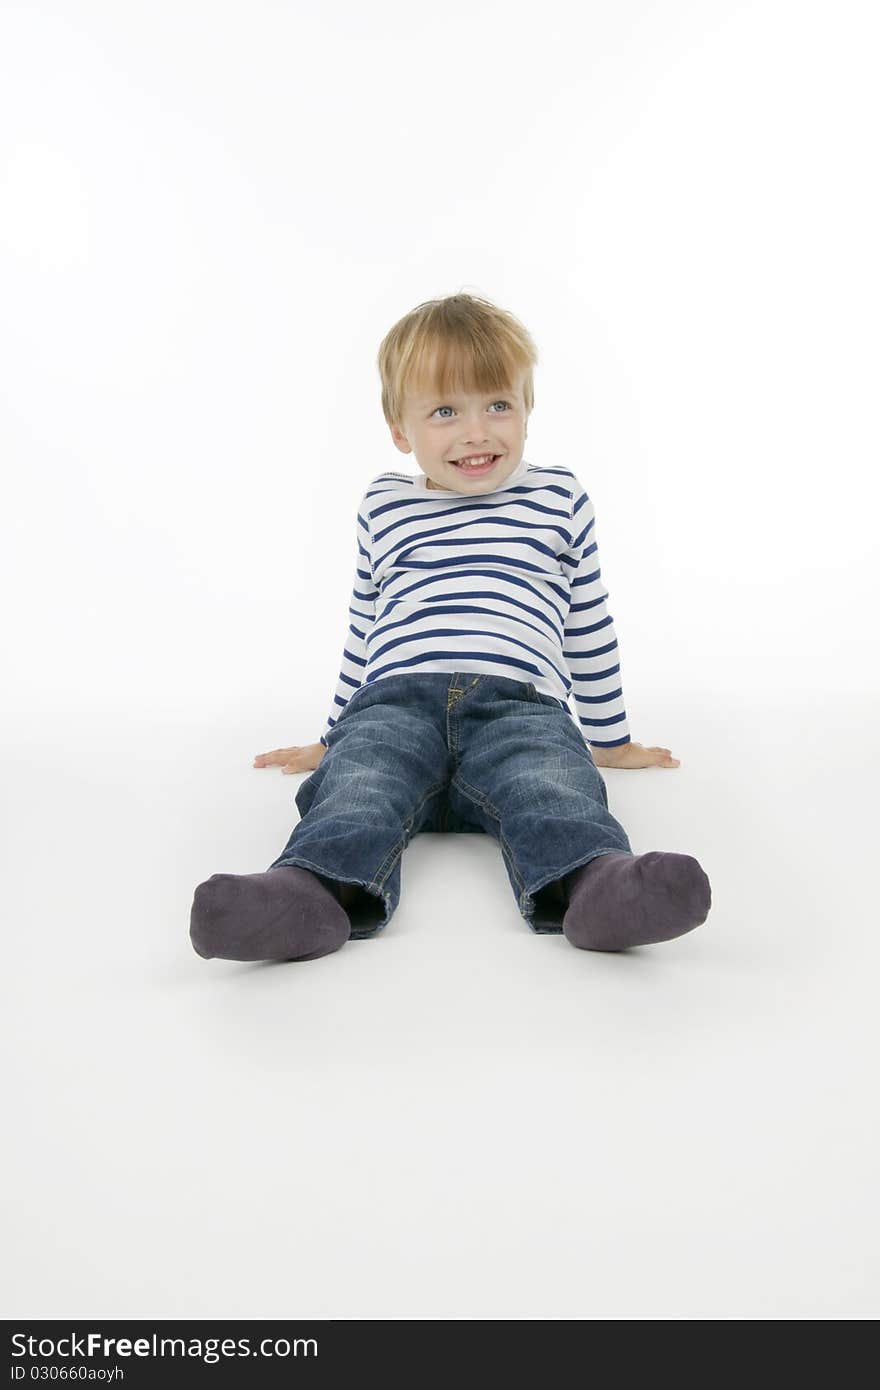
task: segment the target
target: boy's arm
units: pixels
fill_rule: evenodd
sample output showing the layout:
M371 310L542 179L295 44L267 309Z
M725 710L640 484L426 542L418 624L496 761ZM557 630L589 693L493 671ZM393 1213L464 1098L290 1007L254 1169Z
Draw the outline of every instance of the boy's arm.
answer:
M350 698L363 682L363 675L367 660L367 639L374 621L378 590L373 582L371 560L371 542L366 497L363 497L357 516L357 551L354 582L349 610L350 622L349 632L344 642L341 666L329 715L320 738L321 744L327 747L326 736L335 724L340 714Z
M564 628L563 651L573 683L571 692L578 721L587 743L597 747L614 748L630 742L630 731L623 699L617 637L605 601L609 596L602 582L595 530L594 505L576 477L572 493L570 547L560 558L571 584L571 601Z

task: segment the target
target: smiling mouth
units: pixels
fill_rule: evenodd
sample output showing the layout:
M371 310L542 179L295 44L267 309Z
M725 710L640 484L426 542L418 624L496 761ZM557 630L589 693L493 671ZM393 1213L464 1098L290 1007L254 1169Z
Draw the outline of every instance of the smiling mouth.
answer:
M471 463L465 459L449 461L463 474L477 476L488 473L495 465L502 455L490 455L486 456L474 456L482 461Z

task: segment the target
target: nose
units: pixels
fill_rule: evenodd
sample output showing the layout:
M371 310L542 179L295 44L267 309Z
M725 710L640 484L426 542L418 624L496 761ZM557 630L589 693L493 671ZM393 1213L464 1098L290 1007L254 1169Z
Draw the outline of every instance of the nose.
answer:
M478 446L488 442L488 438L483 420L478 416L473 421L468 422L467 429L463 443L469 447Z

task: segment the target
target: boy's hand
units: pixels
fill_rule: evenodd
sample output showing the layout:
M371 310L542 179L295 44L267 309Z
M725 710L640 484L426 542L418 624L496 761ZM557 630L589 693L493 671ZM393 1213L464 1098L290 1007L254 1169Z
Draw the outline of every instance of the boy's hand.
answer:
M282 748L258 755L254 760L253 767L261 767L280 765L283 774L287 774L315 770L328 750L320 741L311 745Z
M678 767L681 761L672 757L670 749L656 746L646 747L637 742L630 741L626 744L609 748L602 748L590 745L594 761L597 766L631 769L654 766L669 767Z

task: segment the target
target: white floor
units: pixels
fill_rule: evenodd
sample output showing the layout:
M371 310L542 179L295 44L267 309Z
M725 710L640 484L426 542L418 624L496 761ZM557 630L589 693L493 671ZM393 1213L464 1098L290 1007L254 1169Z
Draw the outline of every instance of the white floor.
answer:
M605 771L611 804L638 853L654 847L696 854L711 878L714 904L707 924L679 941L615 956L574 950L561 936L533 936L517 912L497 846L485 836L419 835L405 853L401 907L384 933L314 962L252 965L199 959L187 939L192 889L211 873L261 871L278 855L296 818L293 796L300 779L250 768L255 743L240 726L201 731L195 722L78 720L7 727L5 1010L14 1066L5 1149L6 1318L138 1318L855 1319L878 1315L877 1110L876 708L853 700L835 705L831 742L827 710L706 708L700 721L669 712L637 737L670 745L683 762L677 770Z

